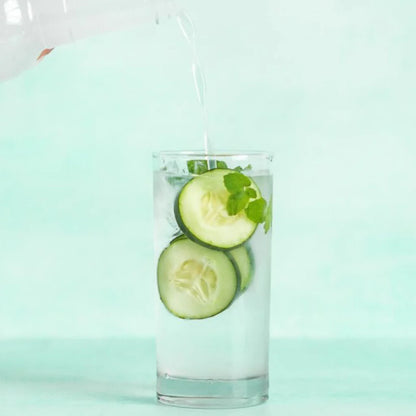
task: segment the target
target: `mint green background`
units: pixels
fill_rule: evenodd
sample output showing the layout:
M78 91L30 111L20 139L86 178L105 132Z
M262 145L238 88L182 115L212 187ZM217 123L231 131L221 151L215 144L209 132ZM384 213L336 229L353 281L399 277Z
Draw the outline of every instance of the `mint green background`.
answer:
M409 1L313 1L300 0L245 2L215 0L184 2L197 27L199 52L206 72L211 133L216 149L263 149L275 152L276 173L271 332L275 336L348 337L416 337L416 185L415 102L416 32L414 22L416 3ZM0 84L0 338L25 337L88 337L152 335L154 331L154 275L152 270L151 151L163 149L202 148L202 119L190 72L191 52L173 19L158 26L149 24L123 32L108 34L56 49L42 64L13 80Z
M147 338L127 338L123 339L78 339L4 340L0 342L0 408L2 416L20 416L25 413L35 416L75 415L96 416L132 416L141 415L202 416L214 414L220 416L272 416L276 415L293 416L392 416L414 416L416 400L415 384L416 372L415 341L411 340L374 339L370 340L356 339L341 340L325 339L273 339L270 344L270 397L266 404L245 409L211 410L175 408L155 405L155 351L154 340Z

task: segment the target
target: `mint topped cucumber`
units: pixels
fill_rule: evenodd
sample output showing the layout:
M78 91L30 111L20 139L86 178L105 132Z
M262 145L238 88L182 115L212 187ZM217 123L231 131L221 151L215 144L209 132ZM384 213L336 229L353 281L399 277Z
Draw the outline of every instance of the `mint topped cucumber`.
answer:
M186 235L195 242L217 249L229 249L239 246L249 239L256 229L258 222L249 217L248 210L252 203L262 199L260 191L254 181L242 174L229 169L213 169L193 178L183 187L178 196L175 205L175 215L179 226Z

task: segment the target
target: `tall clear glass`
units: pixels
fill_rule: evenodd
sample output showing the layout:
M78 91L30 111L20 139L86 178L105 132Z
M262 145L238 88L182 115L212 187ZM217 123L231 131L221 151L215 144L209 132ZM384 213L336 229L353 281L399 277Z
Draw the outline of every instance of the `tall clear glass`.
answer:
M272 191L271 155L263 152L210 154L190 152L161 152L154 155L154 238L157 288L159 296L157 310L157 396L160 403L179 406L202 408L222 408L243 407L259 404L268 399L268 369Z

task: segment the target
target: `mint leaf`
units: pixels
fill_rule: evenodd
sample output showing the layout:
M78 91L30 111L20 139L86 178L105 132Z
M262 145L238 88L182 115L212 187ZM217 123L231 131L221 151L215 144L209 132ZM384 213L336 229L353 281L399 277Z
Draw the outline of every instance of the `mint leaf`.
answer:
M236 173L231 173L224 176L223 181L224 179L224 184L227 189L231 194L243 192L245 186L249 186L251 185L251 181L248 177L238 172L234 172Z
M247 217L251 220L256 223L260 223L264 221L266 202L263 198L259 198L249 203L246 209L245 210Z
M266 234L272 226L272 197L271 197L267 207L266 210L264 224L264 230Z
M216 160L216 167L219 169L226 169L228 168L227 164L223 161L218 160L217 162Z
M246 190L245 191L249 198L255 198L257 197L257 193L255 189L251 188L246 188Z
M238 172L242 172L244 170L250 170L252 169L252 165L250 164L245 167L244 168L240 166L238 166L233 169L234 170Z
M229 215L235 215L241 211L245 208L249 200L249 198L246 193L242 191L242 192L235 193L230 195L227 201L227 211Z
M219 161L211 160L209 161L214 163L210 166L208 165L208 161L204 159L199 159L201 160L191 160L187 161L188 172L192 174L202 174L209 170L211 166L211 168L215 167L221 169L228 169L227 164L223 161L217 160Z
M207 171L208 171L208 165L207 160L189 160L188 162L187 160L187 165L189 173L194 174L201 174Z

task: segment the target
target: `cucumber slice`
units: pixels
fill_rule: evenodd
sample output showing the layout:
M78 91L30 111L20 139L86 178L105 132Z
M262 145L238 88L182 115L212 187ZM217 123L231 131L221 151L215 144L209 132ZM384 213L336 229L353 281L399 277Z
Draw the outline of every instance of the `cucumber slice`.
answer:
M229 194L224 184L224 176L235 171L228 169L213 169L198 176L189 181L181 190L175 202L175 216L181 230L191 239L199 243L215 249L230 249L239 246L249 239L256 229L257 224L248 218L244 210L235 215L229 215L226 206ZM253 181L251 186L255 189L257 195L261 196L260 191Z
M238 268L241 279L240 292L245 291L251 282L254 270L254 260L250 248L244 245L231 250L230 249L229 253L233 258Z
M187 238L177 238L163 251L159 259L157 270L158 288L161 301L172 314L180 318L189 319L204 319L215 315L226 309L232 302L239 290L240 282L240 277L232 259L227 253L205 247L197 244Z
M186 235L182 234L181 234L177 236L172 239L169 244L171 244L179 240L183 239L187 239Z

